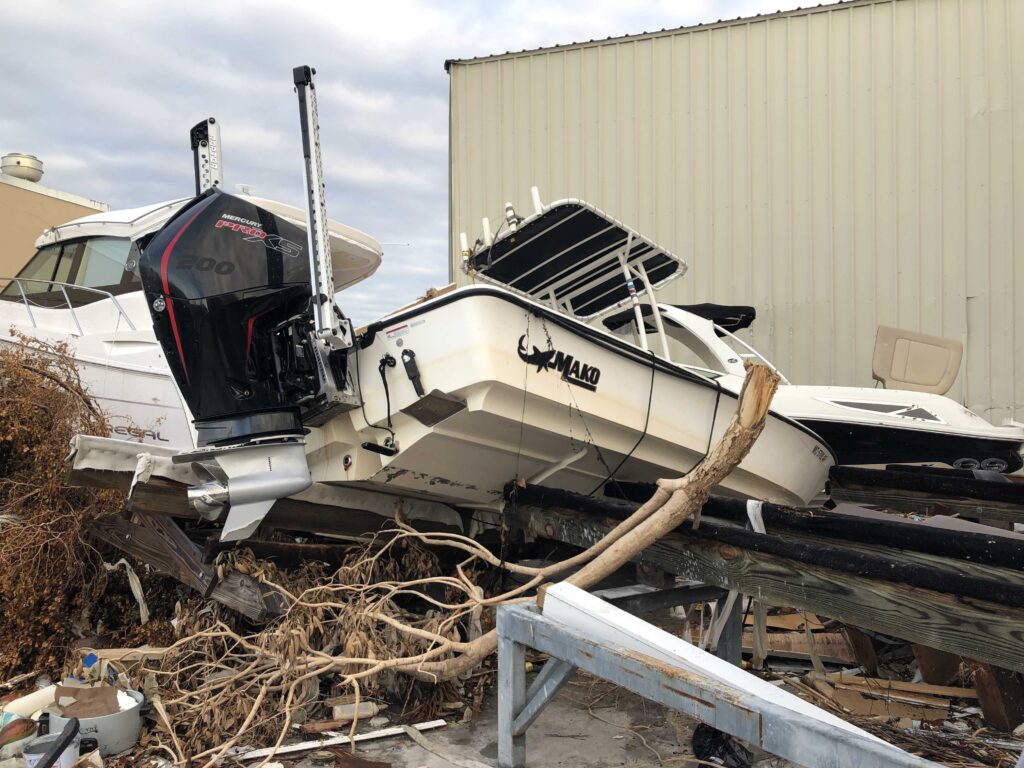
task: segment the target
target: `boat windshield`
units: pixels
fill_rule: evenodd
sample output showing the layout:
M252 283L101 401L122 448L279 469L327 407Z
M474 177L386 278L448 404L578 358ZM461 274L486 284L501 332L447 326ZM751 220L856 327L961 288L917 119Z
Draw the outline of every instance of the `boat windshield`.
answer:
M137 272L138 247L130 238L90 237L47 245L40 249L17 275L0 293L1 299L21 301L28 296L33 303L43 306L66 306L69 299L75 307L105 298L100 291L115 295L142 289ZM62 284L70 298L65 300ZM94 290L75 290L75 286Z

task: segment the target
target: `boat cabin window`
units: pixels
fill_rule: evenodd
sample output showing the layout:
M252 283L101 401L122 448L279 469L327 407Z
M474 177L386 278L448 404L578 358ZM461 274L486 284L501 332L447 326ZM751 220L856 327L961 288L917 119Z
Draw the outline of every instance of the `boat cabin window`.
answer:
M44 246L0 293L0 298L21 301L23 294L38 305L55 307L66 306L62 284L73 306L81 306L105 298L103 292L115 295L141 289L141 283L137 274L138 252L136 244L128 238L92 237ZM76 287L97 289L93 291L76 290Z

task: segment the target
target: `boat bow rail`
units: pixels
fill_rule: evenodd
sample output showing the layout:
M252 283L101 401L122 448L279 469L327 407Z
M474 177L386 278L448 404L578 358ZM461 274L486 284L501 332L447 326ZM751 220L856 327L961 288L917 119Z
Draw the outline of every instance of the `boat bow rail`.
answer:
M109 300L118 313L119 319L123 319L130 330L135 331L136 327L129 316L113 293L102 289L92 288L70 283L38 278L13 277L0 279L8 281L7 286L15 285L33 329L39 327L33 312L33 306L42 309L67 309L80 337L85 333L83 326L75 310L75 306L68 293L68 288L77 293L85 293L98 297L98 300ZM35 303L30 299L33 291L25 292L26 284L46 285L50 287L47 293L51 293L58 289L64 301L63 306L52 306Z

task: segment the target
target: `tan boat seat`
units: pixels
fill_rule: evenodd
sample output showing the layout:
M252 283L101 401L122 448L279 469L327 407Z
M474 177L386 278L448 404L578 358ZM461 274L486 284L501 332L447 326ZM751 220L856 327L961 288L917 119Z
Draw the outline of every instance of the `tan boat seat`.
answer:
M927 392L942 395L949 391L956 379L962 361L963 347L962 342L887 326L879 326L876 335L872 366L873 378L887 388Z

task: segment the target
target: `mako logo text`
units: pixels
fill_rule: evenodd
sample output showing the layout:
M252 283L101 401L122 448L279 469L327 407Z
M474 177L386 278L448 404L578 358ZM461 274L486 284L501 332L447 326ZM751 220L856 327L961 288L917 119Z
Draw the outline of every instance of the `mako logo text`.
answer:
M536 365L538 372L545 370L552 370L561 373L561 378L568 383L581 387L590 391L596 391L601 374L599 368L581 362L572 355L553 349L543 351L534 345L530 351L526 334L520 337L517 350L519 358L529 365Z

